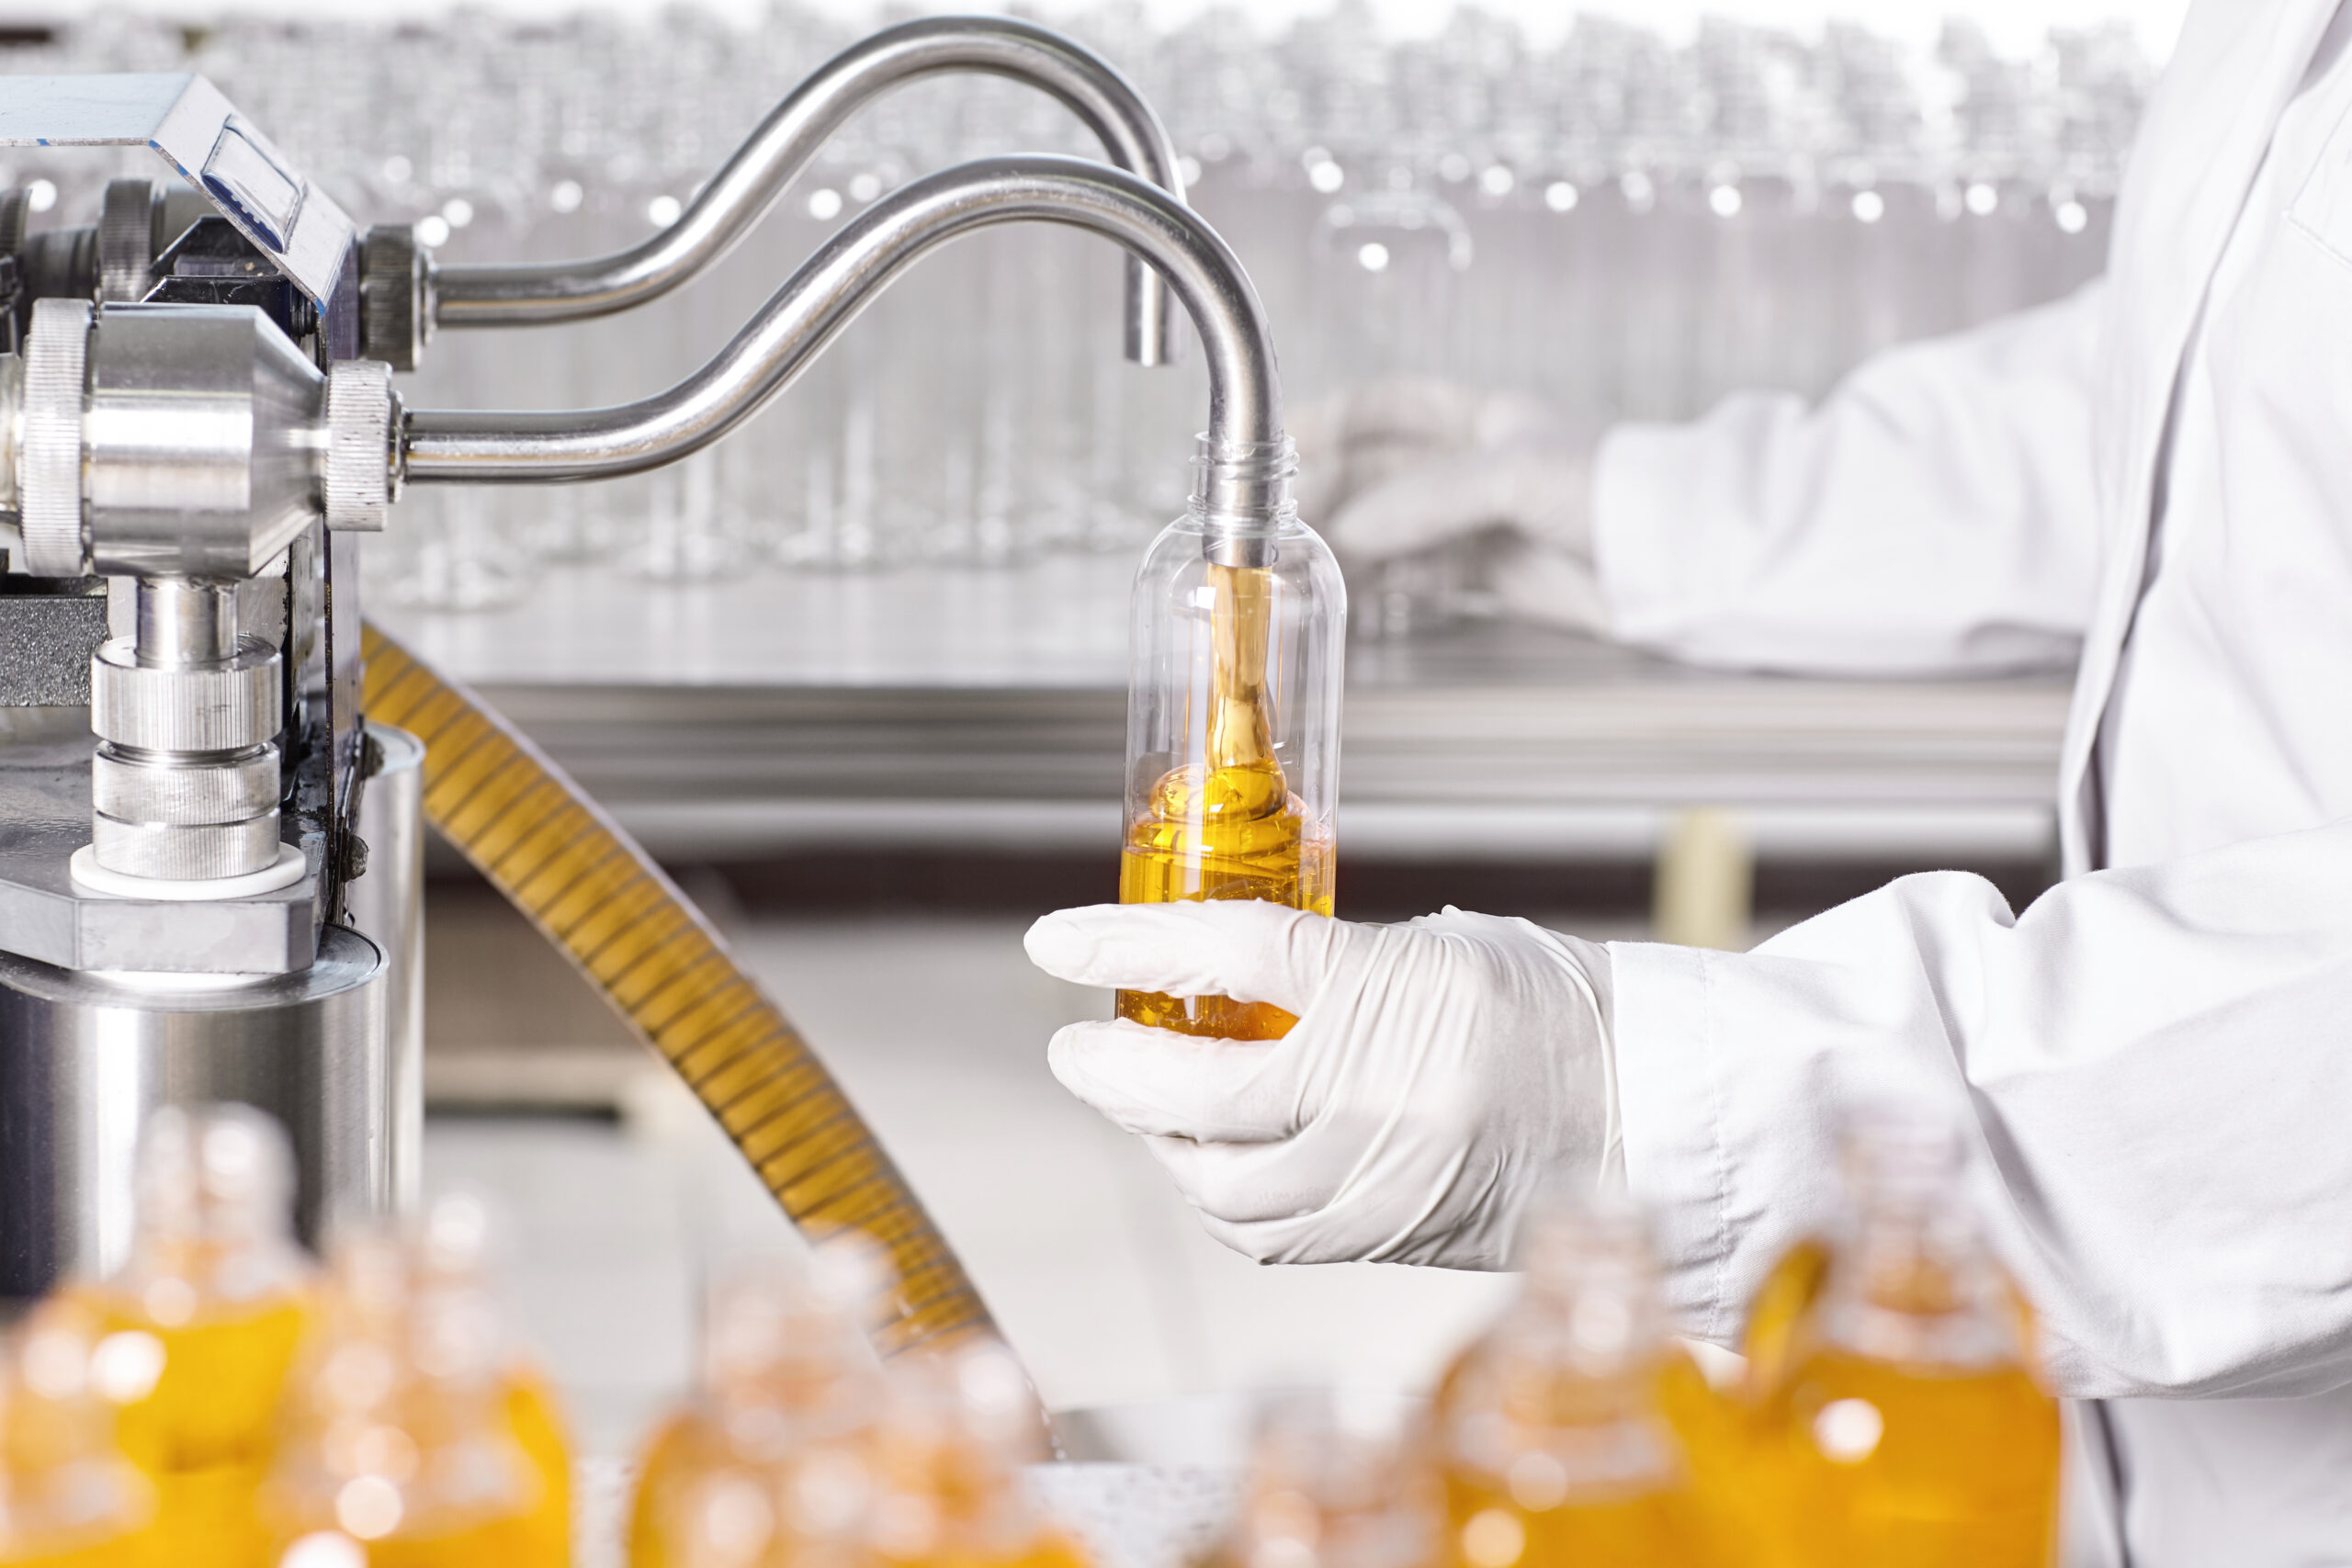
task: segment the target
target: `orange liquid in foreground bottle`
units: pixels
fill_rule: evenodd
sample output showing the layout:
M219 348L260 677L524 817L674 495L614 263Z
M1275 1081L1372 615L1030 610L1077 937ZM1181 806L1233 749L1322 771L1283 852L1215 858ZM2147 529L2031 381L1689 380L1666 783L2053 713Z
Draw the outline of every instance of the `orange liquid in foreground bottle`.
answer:
M1851 1198L1843 1234L1828 1246L1805 1242L1766 1287L1751 1333L1755 1440L1754 1532L1784 1568L2046 1568L2054 1561L2060 1447L2058 1408L2033 1376L2018 1299L1970 1220L1955 1136L1923 1112L1897 1111L1885 1122L1858 1125L1849 1140Z
M260 1500L284 1568L338 1563L380 1568L560 1568L569 1561L568 1464L561 1429L544 1382L511 1352L487 1287L484 1266L485 1214L477 1201L456 1194L435 1201L418 1227L347 1227L337 1236L317 1328L298 1362L278 1425L279 1442Z
M278 1397L311 1312L308 1268L290 1234L291 1156L280 1129L249 1108L230 1105L156 1113L142 1140L137 1218L130 1259L120 1274L70 1294L94 1314L101 1333L137 1346L152 1374L124 1393L116 1429L120 1450L155 1485L157 1506L148 1542L154 1560L183 1568L243 1568L266 1559L269 1539L254 1504L274 1445Z
M1666 1337L1653 1264L1637 1214L1615 1200L1556 1200L1531 1213L1521 1246L1528 1274L1521 1298L1450 1372L1439 1395L1439 1442L1446 1500L1446 1562L1453 1568L1681 1568L1715 1562L1719 1527L1712 1491L1738 1478L1725 1462L1730 1428L1693 1364Z
M35 1308L0 1344L0 1564L7 1568L164 1568L148 1527L154 1508L154 1488L119 1453L113 1442L114 1414L106 1388L145 1376L141 1348L119 1344L101 1356L96 1318L74 1303L53 1299Z

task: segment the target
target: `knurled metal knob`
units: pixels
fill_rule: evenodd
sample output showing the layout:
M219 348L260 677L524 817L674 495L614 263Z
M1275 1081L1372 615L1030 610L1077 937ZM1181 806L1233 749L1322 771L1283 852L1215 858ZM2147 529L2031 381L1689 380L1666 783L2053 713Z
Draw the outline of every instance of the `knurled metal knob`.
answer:
M219 759L128 754L110 745L96 750L93 770L93 804L97 812L125 822L202 826L243 823L277 808L280 795L280 758L276 746L263 745Z
M96 236L100 299L107 302L135 302L146 297L153 261L154 191L152 181L130 178L112 180L105 188Z
M23 404L18 468L20 523L25 570L36 576L79 577L88 572L84 494L84 436L88 348L94 307L85 299L45 298L35 300L24 355Z
M330 366L325 400L329 436L325 479L325 522L332 530L377 532L385 528L387 509L396 496L394 479L395 431L399 401L391 388L391 367L378 360L345 360Z
M153 752L237 752L273 739L282 727L278 650L251 637L242 639L236 656L225 661L170 667L140 665L130 638L114 638L101 645L92 660L92 728L100 739Z
M240 823L198 826L123 821L97 812L92 818L94 855L102 869L131 876L178 881L209 880L247 875L268 868L278 859L280 816L275 806L264 815Z
M414 371L431 331L431 279L429 256L417 243L413 226L379 224L366 231L360 245L360 352L366 357L384 362L399 371Z

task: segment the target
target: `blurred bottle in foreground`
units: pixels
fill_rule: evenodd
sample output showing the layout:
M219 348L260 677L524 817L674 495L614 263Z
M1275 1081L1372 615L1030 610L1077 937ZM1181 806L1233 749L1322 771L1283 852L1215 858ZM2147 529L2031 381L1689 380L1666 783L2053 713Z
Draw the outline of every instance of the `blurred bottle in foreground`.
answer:
M2030 1314L1984 1240L1963 1185L1963 1147L1950 1120L1922 1100L1881 1096L1856 1117L1847 1135L1847 1209L1833 1237L1797 1247L1760 1293L1749 1335L1758 1469L1756 1531L1790 1568L1844 1568L1897 1562L1929 1568L2046 1568L2055 1553L2060 1446L2059 1412L2032 1374Z
M1243 1506L1218 1568L1420 1568L1438 1561L1440 1499L1424 1432L1401 1420L1395 1403L1352 1391L1283 1393L1260 1413Z
M162 1568L145 1533L154 1512L154 1488L115 1447L115 1399L153 1382L158 1369L152 1345L101 1335L91 1313L70 1303L51 1302L36 1308L11 1334L0 1352L0 1565L21 1568Z
M291 1378L281 1420L278 1450L260 1502L284 1568L560 1568L569 1561L568 1457L543 1388L512 1351L484 1276L486 1217L479 1201L463 1196L438 1201L412 1233L390 1225L351 1228L337 1237L317 1325Z
M631 1568L800 1568L863 1562L870 1512L875 1425L881 1409L881 1371L861 1330L862 1314L886 1289L889 1267L878 1250L850 1238L835 1238L807 1263L774 1258L739 1265L716 1280L707 1301L702 1379L688 1405L660 1426L642 1456L629 1524Z
M889 1568L1089 1568L1083 1551L1039 1508L1023 1481L1023 1466L1047 1459L1047 1437L1035 1393L1017 1359L1002 1345L982 1341L931 1356L905 1356L889 1367L884 1418L875 1437L875 1489L870 1540L874 1558Z
M158 1557L178 1568L247 1568L265 1560L268 1540L255 1511L254 1496L270 1456L278 1395L310 1313L310 1267L291 1231L292 1163L283 1130L261 1112L239 1104L155 1111L144 1131L138 1165L138 1208L128 1261L117 1274L96 1285L70 1287L65 1298L91 1314L112 1356L127 1369L153 1372L124 1388L116 1433L123 1454L153 1481L158 1495L153 1536Z
M1709 1562L1717 1549L1722 1492L1743 1483L1734 1423L1696 1367L1667 1334L1655 1263L1639 1212L1624 1200L1555 1195L1531 1212L1521 1241L1526 1280L1519 1300L1449 1372L1439 1396L1439 1458L1446 1491L1446 1562L1467 1568L1574 1563L1596 1568Z

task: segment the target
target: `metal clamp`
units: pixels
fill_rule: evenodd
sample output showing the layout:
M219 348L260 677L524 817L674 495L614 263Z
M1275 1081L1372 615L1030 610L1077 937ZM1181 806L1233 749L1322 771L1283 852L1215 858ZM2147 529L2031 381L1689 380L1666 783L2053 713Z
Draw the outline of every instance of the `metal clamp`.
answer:
M375 360L345 360L330 366L325 396L328 441L324 482L324 509L327 526L334 530L382 532L389 506L397 497L395 431L399 400L391 387L391 366Z
M87 574L88 546L84 502L84 429L88 348L94 310L88 300L46 297L35 301L26 347L19 468L20 523L26 571L38 576L76 577Z

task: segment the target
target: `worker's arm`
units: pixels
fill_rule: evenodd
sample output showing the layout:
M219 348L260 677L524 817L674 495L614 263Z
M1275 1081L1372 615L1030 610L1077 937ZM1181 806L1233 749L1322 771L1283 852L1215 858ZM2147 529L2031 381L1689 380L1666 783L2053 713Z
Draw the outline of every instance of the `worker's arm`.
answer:
M1593 542L1609 628L1621 639L1693 662L1813 672L1950 672L2071 661L2091 609L2099 550L2090 410L2104 288L2096 282L2068 299L1959 334L1897 347L1865 363L1815 407L1791 394L1735 395L1696 423L1619 425L1602 441L1595 467Z
M2051 889L2018 917L1982 878L1951 872L1910 876L1804 923L1746 955L1632 943L1612 946L1613 1055L1628 1179L1659 1209L1673 1293L1696 1332L1726 1340L1779 1253L1829 1213L1838 1083L1855 1061L1897 1062L1929 1077L1976 1134L1984 1203L1994 1235L2041 1312L2055 1386L2068 1395L2301 1393L2352 1382L2352 820L2159 864L2083 876Z
M1065 1084L1149 1145L1215 1235L1264 1261L1379 1258L1487 1268L1503 1264L1511 1220L1541 1183L1624 1179L1655 1208L1670 1293L1688 1331L1729 1343L1772 1263L1832 1216L1841 1101L1884 1072L1926 1082L1969 1130L1986 1226L2042 1314L2045 1358L2057 1392L2074 1396L2299 1394L2352 1380L2352 822L2061 884L2017 918L1982 878L1952 872L1911 876L1802 924L1747 955L1635 943L1599 949L1516 921L1453 913L1394 927L1355 924L1250 901L1094 907L1048 915L1030 933L1032 956L1074 982L1266 1000L1300 1015L1281 1042L1203 1041L1124 1022L1070 1024L1049 1058Z

